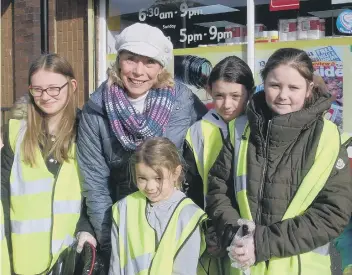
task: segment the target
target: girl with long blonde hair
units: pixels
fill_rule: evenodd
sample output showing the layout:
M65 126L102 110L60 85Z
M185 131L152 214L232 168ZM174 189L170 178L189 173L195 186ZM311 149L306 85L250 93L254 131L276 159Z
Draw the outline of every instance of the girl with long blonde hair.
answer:
M41 56L32 63L28 74L29 94L26 100L15 105L14 109L21 109L22 116L10 120L4 134L4 146L1 152L1 198L4 210L4 226L11 264L11 268L15 274L49 274L56 262L62 251L74 242L74 235L81 208L81 191L78 168L75 155L76 128L77 122L76 96L77 84L72 67L64 58L56 54L46 54Z

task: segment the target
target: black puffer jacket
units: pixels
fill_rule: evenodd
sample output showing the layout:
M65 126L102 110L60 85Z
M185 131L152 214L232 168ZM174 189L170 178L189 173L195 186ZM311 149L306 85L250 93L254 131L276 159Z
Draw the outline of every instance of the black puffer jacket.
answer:
M78 159L82 175L83 195L86 199L87 211L89 219L92 224L99 243L103 251L109 251L110 247L111 225L111 210L112 204L135 191L136 187L132 184L128 165L130 156L133 152L126 151L119 142L111 128L105 109L103 99L103 94L108 86L104 82L91 97L87 104L83 107L82 116L79 126L77 147ZM175 143L178 148L182 150L183 143L188 129L194 122L200 119L207 112L206 108L193 92L184 85L178 82L175 84L176 98L169 122L166 127L165 136ZM83 216L77 226L77 231L86 231L84 218Z
M325 186L313 203L305 213L292 219L281 221L284 214L305 176L312 166L323 127L323 113L331 106L331 100L328 95L319 97L309 108L285 115L273 116L266 103L264 93L261 92L253 96L248 109L248 118L251 131L247 156L247 194L252 216L255 220L256 226L255 236L256 258L257 262L265 261L273 257L287 257L307 252L326 244L339 235L347 224L352 211L352 181L348 163L347 144L341 145L339 156L346 165L341 169L334 168ZM228 245L237 229L237 221L240 217L237 203L234 198L233 181L233 149L231 143L227 141L209 175L209 190L207 200L207 211L216 226L218 235L222 237L224 248ZM271 121L268 129L269 120Z

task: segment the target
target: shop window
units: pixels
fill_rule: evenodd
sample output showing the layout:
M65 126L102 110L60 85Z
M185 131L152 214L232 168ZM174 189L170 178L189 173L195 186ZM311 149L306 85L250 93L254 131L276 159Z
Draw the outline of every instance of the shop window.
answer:
M270 0L260 0L261 3L257 4L255 13L256 19L256 38L257 42L290 41L319 39L329 37L350 36L352 32L352 22L345 22L351 28L349 33L343 32L338 28L337 19L340 14L344 11L352 8L352 1L340 0L299 0L299 9L285 10L284 6L281 10L272 12L270 9ZM347 16L351 21L352 14L351 10L351 15Z
M225 43L240 43L245 41L246 9L246 0L235 1L227 0L199 0L194 1L176 0L157 0L153 1L145 0L109 0L108 18L110 23L108 27L108 36L110 41L108 51L110 53L114 53L114 46L113 37L124 28L136 22L146 23L161 29L164 33L173 43L175 49L182 48L191 48L209 45L221 45Z
M299 9L274 11L270 11L270 0L261 0L262 4L256 5L255 16L256 21L255 34L256 38L255 51L255 74L257 85L257 91L263 90L263 86L260 73L269 57L275 50L285 47L290 47L299 48L306 51L312 60L314 68L316 74L322 77L329 91L335 99L331 109L326 113L326 117L334 122L343 129L351 131L352 125L350 121L346 119L350 114L350 107L343 108L345 103L352 102L351 93L348 93L348 89L352 84L350 78L345 75L352 72L346 67L352 60L351 51L352 39L351 35L352 31L352 1L338 0L299 0ZM338 18L340 14L350 10L350 14L343 23L347 25L346 29L338 28L341 21ZM349 25L350 33L347 30Z
M107 60L110 64L116 60L115 37L126 27L137 22L147 23L160 28L173 43L174 47L174 60L168 69L174 72L174 78L186 84L204 103L211 104L211 99L206 92L206 80L212 68L221 60L230 55L235 55L247 61L246 35L247 15L246 0L196 0L192 1L176 0L108 0ZM330 92L336 100L326 116L346 131L352 133L352 120L346 119L352 116L352 106L342 107L352 101L352 93L348 92L352 85L351 70L347 64L352 63L352 31L351 14L347 15L344 20L337 24L338 18L341 13L352 9L352 1L340 0L299 0L299 9L291 10L270 11L270 0L255 0L255 63L254 74L258 91L263 89L260 73L270 55L277 49L285 47L293 47L305 50L313 61L315 72L323 78ZM338 25L344 24L345 30L342 32Z

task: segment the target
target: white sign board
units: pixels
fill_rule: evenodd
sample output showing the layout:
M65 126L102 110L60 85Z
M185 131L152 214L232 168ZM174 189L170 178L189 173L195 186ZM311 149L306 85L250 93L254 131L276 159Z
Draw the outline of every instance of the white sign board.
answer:
M348 3L352 3L352 1L350 0L332 0L332 4L341 4Z

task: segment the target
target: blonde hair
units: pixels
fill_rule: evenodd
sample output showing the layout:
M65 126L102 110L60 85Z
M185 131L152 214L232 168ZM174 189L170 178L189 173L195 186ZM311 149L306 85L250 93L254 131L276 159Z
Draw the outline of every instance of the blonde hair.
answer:
M157 173L160 178L163 178L163 174L161 168L164 168L173 173L177 170L175 169L180 166L185 168L184 161L177 148L169 139L162 137L156 137L148 139L141 144L137 149L132 156L130 160L130 169L132 177L133 182L136 183L136 172L135 168L137 164L142 163L151 168ZM175 187L180 190L185 179L185 172L182 168L182 171L179 177Z
M29 70L28 79L29 86L31 83L31 79L34 74L40 70L43 70L60 74L66 77L68 84L68 96L66 104L62 112L62 116L57 129L59 129L53 143L50 140L48 133L46 121L46 115L36 105L32 96L30 96L30 100L28 104L27 127L22 145L23 154L25 163L31 166L36 165L36 153L35 153L39 146L43 146L42 155L45 160L51 154L60 163L74 157L69 155L70 148L76 137L76 98L74 94L74 88L71 82L72 79L75 79L74 73L72 67L68 61L62 57L56 54L46 54L41 56L33 62Z
M114 83L118 85L120 87L125 89L125 87L121 78L120 77L119 57L117 57L116 62L109 68L107 72L108 74L108 85L109 87ZM168 72L164 67L161 72L157 77L157 80L153 87L154 88L160 88L173 87L174 85L174 80L170 72Z

